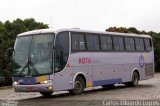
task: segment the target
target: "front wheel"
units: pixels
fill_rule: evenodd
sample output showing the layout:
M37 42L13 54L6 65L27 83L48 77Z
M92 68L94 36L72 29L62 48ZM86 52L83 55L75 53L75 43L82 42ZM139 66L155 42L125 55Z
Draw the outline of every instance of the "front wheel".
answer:
M83 93L84 91L85 85L84 81L81 77L77 77L74 83L74 88L68 92L72 95L79 95Z
M46 97L51 96L53 92L40 92L40 94Z

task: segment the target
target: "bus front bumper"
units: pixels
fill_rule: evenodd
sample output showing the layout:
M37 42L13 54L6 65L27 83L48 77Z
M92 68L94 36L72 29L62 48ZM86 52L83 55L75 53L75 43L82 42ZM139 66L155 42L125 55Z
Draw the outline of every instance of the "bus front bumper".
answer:
M51 83L47 83L49 84L43 84L29 85L13 85L14 90L16 91L14 92L53 92L54 88L53 90L53 84Z

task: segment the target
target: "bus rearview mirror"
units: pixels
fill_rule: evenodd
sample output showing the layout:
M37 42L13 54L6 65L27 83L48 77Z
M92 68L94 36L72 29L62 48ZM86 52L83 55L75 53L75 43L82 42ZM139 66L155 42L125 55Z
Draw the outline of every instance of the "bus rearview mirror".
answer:
M4 59L7 64L9 61L9 56L10 58L14 50L13 48L8 48L5 53L5 58Z

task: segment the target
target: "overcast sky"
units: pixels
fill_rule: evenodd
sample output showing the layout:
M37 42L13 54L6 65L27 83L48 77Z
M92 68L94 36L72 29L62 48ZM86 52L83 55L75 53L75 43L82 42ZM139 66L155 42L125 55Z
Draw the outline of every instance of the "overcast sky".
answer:
M140 30L153 31L160 32L160 0L0 0L0 21L5 22L6 20L10 20L11 21L16 19L17 18L25 19L26 18L35 18L37 22L38 21L43 22L54 28L77 28L93 30L104 31L106 28L115 26L118 27L122 26L123 27L135 27Z

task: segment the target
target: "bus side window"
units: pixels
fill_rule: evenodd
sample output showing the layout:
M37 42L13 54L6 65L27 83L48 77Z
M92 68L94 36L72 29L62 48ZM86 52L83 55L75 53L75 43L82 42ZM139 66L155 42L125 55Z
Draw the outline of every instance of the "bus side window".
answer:
M113 50L113 46L112 43L113 45L112 40L111 36L108 36L107 38L108 50Z
M104 50L112 50L113 49L112 44L112 40L111 36L103 35L100 36L100 41L101 49Z
M127 51L134 51L135 50L134 39L129 37L126 37L124 38L125 42L125 47Z
M125 40L125 47L127 51L130 51L131 49L130 40L127 36L124 40Z
M135 40L136 50L139 51L141 50L140 43L140 42L139 38L135 38Z
M140 43L141 51L144 51L144 42L143 38L140 38Z
M93 51L95 50L96 51L100 50L99 43L99 39L98 35L94 34L86 34L86 44L87 42L86 46L87 44L87 49Z
M123 37L119 37L119 43L121 52L122 51L124 50L124 44Z
M143 38L135 38L136 50L139 51L144 51L144 43Z
M151 39L147 38L145 38L145 50L149 51L152 50L152 44Z
M135 43L133 38L130 38L130 43L132 52L133 51L135 51Z
M69 53L69 32L61 32L57 35L55 45L56 50L55 48L55 58L54 61L55 59L54 63L55 73L61 71L62 71L66 64L68 59Z
M123 37L113 36L113 39L114 49L118 51L123 51L124 50L124 46Z
M72 42L71 40L72 44L72 49L73 51L76 50L74 51L79 50L85 50L86 49L85 46L85 39L83 34L81 33L72 33L72 37L71 35L72 39Z

